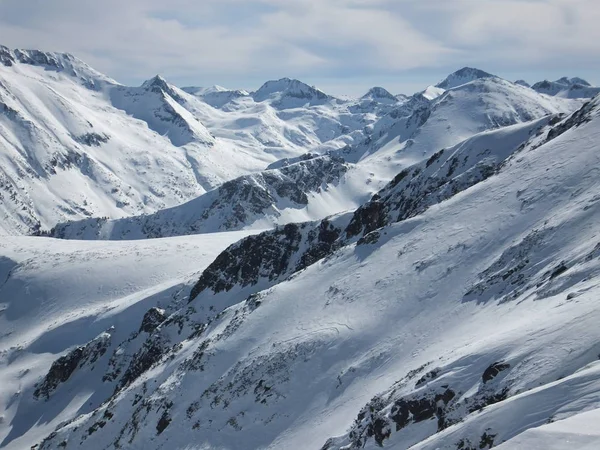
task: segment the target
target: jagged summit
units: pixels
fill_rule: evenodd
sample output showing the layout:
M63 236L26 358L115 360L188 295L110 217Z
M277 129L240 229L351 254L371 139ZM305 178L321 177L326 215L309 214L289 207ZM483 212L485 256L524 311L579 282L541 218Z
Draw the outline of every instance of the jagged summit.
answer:
M442 81L437 84L436 87L444 89L450 89L480 78L492 78L497 76L476 68L465 67L451 74Z
M35 49L16 49L12 50L5 46L0 45L0 64L9 67L19 64L42 67L46 69L64 73L72 77L79 79L86 86L93 89L97 88L99 84L106 83L115 85L118 84L115 80L97 71L80 59L69 53L51 52L47 52Z
M396 97L387 90L385 88L376 86L371 88L368 92L361 97L361 99L381 100L385 100L398 101Z
M514 81L514 84L520 85L526 87L531 87L531 85L526 81L522 79L521 79Z
M160 75L159 76L158 74L153 77L143 82L142 87L146 89L160 88L161 89L165 90L169 89L169 86L165 79Z
M291 79L286 77L281 79L268 81L261 86L257 91L252 94L254 100L259 102L271 98L278 97L282 99L286 97L296 99L312 101L317 100L323 101L332 98L322 91L315 87L310 86L296 79Z
M8 47L1 45L0 46L0 63L8 67L12 66L15 62L15 58L13 53L12 52Z
M157 75L150 79L144 82L141 87L143 90L163 95L168 95L178 103L184 103L183 94L179 89L174 86L169 84L162 76L157 74Z

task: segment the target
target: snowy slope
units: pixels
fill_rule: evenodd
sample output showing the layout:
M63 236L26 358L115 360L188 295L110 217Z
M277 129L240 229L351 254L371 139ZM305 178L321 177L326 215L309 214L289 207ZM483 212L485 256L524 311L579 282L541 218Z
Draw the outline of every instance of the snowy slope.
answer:
M583 450L591 450L600 447L600 433L598 429L597 424L600 419L600 409L593 409L567 418L531 429L497 447L502 450L512 449L515 450L527 450L535 447L551 450L565 450L576 448Z
M364 127L373 123L397 102L388 99L358 106L360 101L340 101L299 81L286 79L267 83L251 96L243 91L228 91L220 87L181 90L157 75L138 87L123 86L96 71L71 55L1 48L0 56L0 234L25 234L49 229L59 222L95 217L119 218L150 213L183 203L237 177L262 170L277 160L296 157L312 150L319 152L339 148L364 138Z
M21 402L36 402L38 415L91 390L107 401L95 410L61 426L39 448L348 448L489 448L508 440L530 438L523 431L539 427L542 436L553 431L541 426L550 421L587 420L576 414L599 407L600 399L597 295L600 270L598 227L600 100L561 121L551 120L527 127L516 125L506 136L528 135L527 143L512 150L514 141L503 149L499 131L483 135L453 150L452 155L475 155L476 142L497 142L492 151L499 165L494 173L449 197L441 197L415 216L372 231L356 243L334 231L345 228L349 217L341 215L314 235L311 226L286 226L276 234L246 239L225 251L206 269L192 290L184 290L190 301L170 317L156 310L139 317L128 339L94 340L62 361L77 364L64 380L57 378L59 366L38 381L45 390L34 400L33 379L23 386ZM443 152L424 168L439 171L453 163ZM20 441L30 443L39 435L32 431ZM20 415L8 423L23 426ZM300 269L288 278L290 265ZM299 256L316 257L316 264ZM402 180L390 184L391 193Z
M464 68L411 97L395 96L377 86L359 99L338 99L292 78L269 81L254 93L215 87L178 89L158 75L137 87L122 86L71 55L0 48L0 235L0 448L252 449L256 448L375 449L597 448L599 437L593 428L600 406L599 317L600 243L598 236L600 97L582 105L596 91L585 80L563 78L546 87L512 83L477 69ZM85 242L11 236L49 228L66 220L53 233L68 239L113 239L119 242Z
M326 216L355 208L364 202L378 183L366 183L362 181L369 176L360 165L349 164L339 157L306 155L299 158L284 160L270 166L270 170L230 181L215 190L185 204L150 215L113 220L91 219L56 225L50 236L66 239L139 239L242 229L263 229L288 223L322 219ZM492 175L509 156L538 132L550 121L558 121L558 116L548 116L538 120L480 133L454 147L435 153L432 157L404 170L394 178L395 183L377 194L379 204L381 197L395 197L395 209L410 204L403 213L405 218L419 213L432 202L436 203ZM370 201L364 207L370 212L375 205ZM429 192L426 200L419 192ZM386 211L385 216L391 215L392 211Z
M168 94L149 85L139 88L125 88L98 74L75 58L65 55L32 52L38 59L15 59L22 52L14 51L15 61L0 67L0 184L3 201L0 205L0 231L4 233L28 233L41 227L47 229L64 219L96 216L121 217L135 213L150 212L181 203L198 195L233 177L263 168L268 162L262 156L241 158L231 146L215 144L203 125L173 100ZM139 110L151 113L151 118L140 115ZM188 143L184 148L173 146L172 139L177 145ZM126 112L148 121L137 120ZM54 64L44 63L44 57Z
M48 409L39 410L39 402L31 402L24 393L45 373L56 356L72 346L84 344L107 330L117 341L126 338L133 328L140 327L136 320L152 307L173 308L180 293L191 275L207 266L226 246L249 233L233 233L177 239L121 243L67 242L44 238L20 237L4 237L0 243L0 376L2 383L0 390L0 447L14 441L8 448L29 448L33 443L29 434L25 442L17 440L25 432L43 438L61 421L97 406L94 399L94 392L83 388L79 393ZM19 425L12 428L11 423L14 413L18 416Z
M91 219L57 225L51 232L51 236L66 239L142 239L244 229L264 229L287 223L321 219L334 213L354 209L373 193L376 183L364 183L369 175L356 166L345 163L343 159L329 156L315 156L311 158L255 174L244 176L225 183L218 188L184 204L149 215L112 220Z
M543 96L475 69L461 69L439 84L409 98L396 98L383 88L375 87L358 100L340 100L302 82L287 78L267 82L253 93L219 87L178 89L158 75L137 87L122 86L70 55L2 49L0 72L0 196L0 234L29 234L47 230L62 222L111 220L150 214L185 203L233 179L263 170L278 160L292 160L308 153L341 155L349 163L359 162L366 179L378 183L391 178L404 167L427 158L441 148L452 146L483 130L536 119L548 114L573 111L581 101ZM318 219L333 212L353 207L382 185L363 185L357 191L339 195L338 206L325 213L294 215L268 223Z
M358 162L378 173L386 171L390 178L408 166L428 158L439 150L453 146L480 132L539 119L551 114L571 112L583 103L579 100L556 98L542 95L528 88L514 84L496 77L485 77L476 79L448 90L431 100L422 93L414 95L410 100L391 111L376 122L372 127L366 139L359 143L348 146L337 152L349 161Z

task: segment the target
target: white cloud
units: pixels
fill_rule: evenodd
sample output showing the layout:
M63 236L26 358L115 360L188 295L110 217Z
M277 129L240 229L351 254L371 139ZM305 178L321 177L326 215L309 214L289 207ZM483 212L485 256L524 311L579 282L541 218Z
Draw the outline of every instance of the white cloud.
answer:
M477 65L489 70L562 66L571 74L579 68L600 69L600 2L596 0L196 0L108 0L91 2L78 0L3 0L0 4L0 43L14 47L29 47L72 52L113 77L123 80L142 79L159 72L173 78L248 79L268 78L276 76L350 77L403 74L407 69L456 68L464 64Z

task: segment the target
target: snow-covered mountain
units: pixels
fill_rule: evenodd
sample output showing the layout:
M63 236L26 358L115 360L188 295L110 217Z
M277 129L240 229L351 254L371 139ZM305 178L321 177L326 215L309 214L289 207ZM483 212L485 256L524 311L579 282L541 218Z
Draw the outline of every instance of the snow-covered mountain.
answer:
M591 98L599 94L600 94L600 88L590 85L590 83L583 79L576 77L573 78L563 77L555 81L550 81L546 80L538 82L530 87L540 93L554 96L568 98Z
M600 282L599 199L600 95L591 100L514 83L468 67L411 96L395 96L377 86L358 99L339 99L294 79L270 81L254 92L221 88L177 88L159 75L136 87L123 86L70 55L0 48L0 351L0 448L71 449L377 449L599 448L600 436L594 429L600 409L600 313L597 306ZM575 89L595 89L580 79L560 79L556 83ZM51 228L53 237L17 236Z
M192 87L183 87L182 90L186 92L202 99L203 101L216 108L220 108L238 98L249 96L248 92L244 90L238 90L240 89L232 90L216 85L208 88Z
M201 122L195 112L185 108L185 102L195 99L156 77L139 88L127 88L94 71L73 56L31 51L9 51L3 47L3 63L0 67L0 192L4 201L0 202L1 233L27 233L40 228L49 228L58 222L68 219L103 216L120 217L138 213L151 212L189 200L234 177L259 169L278 158L266 158L263 152L248 152L244 155L226 142L217 142ZM210 109L206 104L196 100L196 107Z
M479 69L469 67L465 67L451 74L435 86L442 89L451 89L475 80L485 78L497 78L496 76Z
M0 206L0 234L26 234L51 228L61 221L103 217L114 219L140 214L147 214L188 201L232 179L265 169L269 164L283 158L295 157L314 149L335 149L364 138L363 127L376 121L394 101L356 109L356 102L340 101L296 80L284 79L267 83L252 95L240 90L186 88L182 91L158 75L137 87L124 86L101 74L71 55L25 50L11 50L1 46L0 85L0 193L4 199Z
M348 109L378 111L382 117L364 130L365 135L355 147L348 145L340 150L328 151L336 162L333 166L328 156L306 159L306 155L295 160L285 159L287 165L282 169L276 162L269 171L232 180L219 188L183 205L148 215L119 219L94 218L58 225L50 235L58 237L76 239L134 239L252 228L268 228L278 224L321 219L327 215L355 208L380 186L379 182L365 184L364 179L388 180L404 168L418 161L424 161L439 150L451 147L477 133L544 118L550 115L568 112L577 102L560 98L553 99L538 94L530 89L494 77L474 80L430 98L421 92L402 104L376 89ZM386 101L376 102L376 97L384 97ZM308 115L305 110L300 112L302 119Z
M45 283L61 280L50 303L39 303L41 324L16 306L27 307L17 300L6 307L2 320L21 332L2 337L8 345L1 378L8 380L3 394L9 406L3 445L14 449L40 441L39 448L564 448L547 437L554 432L569 433L574 443L598 444L598 434L583 431L593 421L600 401L597 297L600 252L597 249L600 98L563 118L555 116L482 133L403 172L360 210L318 222L288 225L249 237L227 248L210 263L197 255L197 275L191 275L190 259L198 251L184 246L182 237L122 243L65 242L47 238L11 238L3 243L3 270L9 275L1 291L18 299L32 297L31 292L49 292ZM96 293L68 317L42 313L89 291ZM195 236L196 250L211 242L215 251L229 234ZM68 271L87 273L82 261L97 266L95 278L81 278L76 288ZM155 265L157 259L148 257L172 249L159 266L146 265L129 267L129 257ZM120 261L118 270L105 271L98 263ZM129 273L132 288L119 288L122 273ZM108 282L117 292L96 288ZM27 283L31 297L22 297Z
M356 208L367 197L368 185L363 184L363 188L354 184L359 179L365 179L369 175L357 167L347 163L340 157L330 156L316 156L311 158L255 174L248 175L226 182L218 188L184 204L148 215L112 220L97 218L57 225L51 232L51 236L66 239L143 239L246 229L267 229L279 224L320 219L330 214Z
M363 141L348 145L337 152L342 155L349 161L358 162L376 172L387 171L390 178L407 166L425 159L442 149L451 147L480 132L535 120L551 114L569 113L583 103L579 100L550 97L540 94L530 89L496 77L483 77L444 91L441 95L429 97L422 93L415 94L411 99L395 108L372 125L369 129L368 135Z
M262 85L256 92L252 93L253 99L258 102L269 100L279 108L284 109L308 105L315 105L324 103L330 101L335 101L335 99L317 88L308 85L298 80L286 78L277 80L269 81Z
M361 97L361 101L362 100L372 101L382 103L397 103L399 99L398 97L392 94L384 88L380 87L373 87L366 93Z

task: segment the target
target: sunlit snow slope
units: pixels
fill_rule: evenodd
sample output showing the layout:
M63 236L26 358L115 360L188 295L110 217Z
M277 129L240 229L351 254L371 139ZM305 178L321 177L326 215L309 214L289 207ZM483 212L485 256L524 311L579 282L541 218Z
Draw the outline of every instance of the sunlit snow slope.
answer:
M324 225L291 225L244 240L222 253L203 273L179 310L170 316L150 311L131 328L138 330L124 340L92 341L79 353L70 353L67 359L78 363L64 382L51 371L38 385L37 401L33 385L26 386L11 408L34 403L38 414L90 386L106 398L102 406L57 429L40 448L316 448L335 449L370 448L482 449L539 439L589 419L582 414L600 407L599 312L596 301L600 271L598 227L600 106L596 100L565 119L538 124L525 143L508 154L496 153L493 169L471 185L454 182L459 189L432 202L411 218L389 213L378 227L357 240L334 230L355 229L353 222L374 217L359 211L351 218L339 217ZM493 141L494 137L482 137L431 160L425 170L435 165L442 190L455 156L473 158L477 142ZM404 178L393 181L379 196L382 211L392 211L410 185L400 190ZM595 445L598 436L574 426L566 429L583 445ZM456 168L457 177L472 177L476 171ZM11 420L13 429L23 426L18 415ZM516 127L507 137L524 132Z
M510 82L476 68L463 68L412 96L396 96L379 86L357 99L339 99L293 78L268 81L255 92L224 88L176 87L158 75L137 87L123 86L70 55L0 48L0 449L181 449L190 450L287 449L345 450L360 449L600 449L600 436L594 427L600 412L600 311L597 300L600 290L600 98L596 89L578 77L538 83Z

